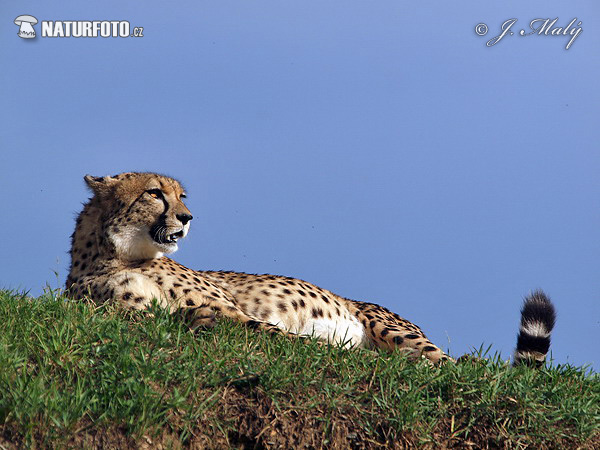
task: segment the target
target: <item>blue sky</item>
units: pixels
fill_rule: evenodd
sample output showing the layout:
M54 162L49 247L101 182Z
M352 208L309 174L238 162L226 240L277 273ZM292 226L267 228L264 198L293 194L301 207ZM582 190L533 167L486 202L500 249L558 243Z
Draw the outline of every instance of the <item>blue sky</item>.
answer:
M0 8L0 188L3 194L0 286L40 293L44 285L62 286L67 275L69 240L76 214L88 196L82 178L84 174L103 175L129 171L157 171L181 179L189 193L188 204L194 215L190 234L173 258L192 268L276 273L302 278L350 298L378 302L420 325L433 341L457 356L484 343L508 358L514 346L522 295L541 287L555 300L559 316L553 340L553 358L559 363L600 365L599 249L600 195L600 5L594 1L413 2L389 1L234 1L126 2L4 2ZM144 38L18 38L14 18L27 13L41 20L125 20L144 29ZM557 27L577 17L583 30L568 51L566 36L510 36L489 49L484 43L498 34L505 19L518 18L515 29L527 28L530 19L558 17ZM473 30L480 21L490 26L488 36L478 37Z

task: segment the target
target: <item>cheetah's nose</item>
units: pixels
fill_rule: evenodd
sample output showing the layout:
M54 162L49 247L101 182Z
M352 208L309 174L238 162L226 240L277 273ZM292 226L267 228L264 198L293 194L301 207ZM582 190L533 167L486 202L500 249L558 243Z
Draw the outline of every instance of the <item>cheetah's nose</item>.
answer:
M193 216L189 214L185 213L183 214L178 214L176 215L177 219L181 221L183 225L186 225L189 221L193 219Z

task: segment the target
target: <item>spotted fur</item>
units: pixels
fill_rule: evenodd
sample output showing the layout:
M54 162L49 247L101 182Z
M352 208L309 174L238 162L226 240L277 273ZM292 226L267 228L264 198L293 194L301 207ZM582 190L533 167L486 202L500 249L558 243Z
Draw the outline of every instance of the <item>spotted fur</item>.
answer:
M146 309L155 298L166 308L182 311L191 318L192 326L212 326L218 315L226 316L252 327L295 336L308 335L350 347L366 347L403 351L413 358L425 358L435 363L451 359L429 340L418 326L377 304L347 299L305 281L282 276L210 271L194 271L163 255L177 250L178 240L187 234L192 215L183 202L186 193L180 183L172 178L152 173L126 173L110 177L84 177L93 194L79 216L72 239L71 267L67 282L68 293L75 298L88 298L96 302L116 301L128 309Z

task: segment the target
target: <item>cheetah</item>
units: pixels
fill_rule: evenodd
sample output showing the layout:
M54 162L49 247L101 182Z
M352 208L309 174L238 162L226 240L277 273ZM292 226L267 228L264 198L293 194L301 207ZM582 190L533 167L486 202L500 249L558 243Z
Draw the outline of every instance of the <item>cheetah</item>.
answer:
M115 302L131 310L147 309L154 300L171 311L182 311L190 320L192 328L213 326L218 316L225 316L253 328L294 336L310 336L342 346L403 351L412 359L424 358L435 364L453 359L429 340L418 326L377 304L347 299L300 279L266 274L262 275L220 271L194 271L165 256L178 250L178 241L188 235L192 214L184 203L186 193L180 182L170 177L153 173L128 172L113 176L96 177L87 175L83 178L93 194L76 220L75 230L71 237L71 264L66 286L68 295L75 299L87 299L96 303ZM555 320L555 309L548 297L540 290L526 297L523 307L514 364L527 363L542 364L550 346L550 336Z

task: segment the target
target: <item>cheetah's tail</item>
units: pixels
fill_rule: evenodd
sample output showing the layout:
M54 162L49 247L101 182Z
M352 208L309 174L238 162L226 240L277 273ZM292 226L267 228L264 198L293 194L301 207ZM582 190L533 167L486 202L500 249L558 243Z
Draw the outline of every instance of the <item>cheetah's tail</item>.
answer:
M555 324L556 316L555 309L551 301L545 293L540 290L536 290L525 298L523 306L521 310L521 320L520 329L517 340L517 344L513 360L513 365L526 364L536 366L541 366L544 362L549 349L551 340L550 335Z

